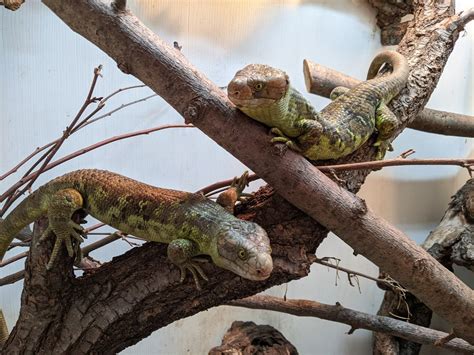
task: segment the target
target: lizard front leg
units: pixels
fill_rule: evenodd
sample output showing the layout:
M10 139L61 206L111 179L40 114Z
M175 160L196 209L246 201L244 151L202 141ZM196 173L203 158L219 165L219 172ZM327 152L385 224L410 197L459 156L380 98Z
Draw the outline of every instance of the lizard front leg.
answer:
M335 100L340 96L341 96L349 91L350 91L350 89L342 86L338 86L333 89L330 94L330 98L333 102Z
M248 178L249 174L246 170L239 178L235 177L230 187L219 195L216 201L217 203L226 209L229 213L234 214L234 209L236 202L240 200L243 195L243 191L248 185Z
M183 282L186 276L186 271L189 270L193 277L197 289L201 290L199 279L199 276L206 281L208 281L208 279L204 272L197 263L205 261L206 260L194 257L199 254L199 249L196 243L187 239L176 239L168 244L167 253L168 259L179 268L181 273L180 282Z
M289 138L279 129L275 127L269 131L273 134L277 136L271 139L271 143L282 143L286 144L287 147L297 152L301 152L301 150L298 146L296 142Z
M81 233L83 230L82 226L71 220L73 213L83 207L83 197L77 190L70 188L57 191L51 198L48 204L48 210L47 214L49 222L49 226L40 239L46 238L51 231L55 234L56 240L47 266L47 270L51 269L63 243L65 244L70 258L76 253L77 258L80 258L80 244L83 240ZM72 241L75 241L74 246Z
M389 139L392 137L397 128L399 124L398 119L388 107L382 102L376 110L375 125L378 131L377 141L373 145L379 148L376 155L376 160L382 160L387 150L391 151L392 149Z

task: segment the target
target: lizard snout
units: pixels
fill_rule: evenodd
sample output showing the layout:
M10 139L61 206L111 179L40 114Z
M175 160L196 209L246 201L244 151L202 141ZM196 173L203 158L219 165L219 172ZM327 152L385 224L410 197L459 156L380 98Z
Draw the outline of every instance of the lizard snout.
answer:
M269 277L272 271L273 267L273 262L270 254L262 254L257 257L255 271L255 275L257 279L261 280L265 279Z
M251 89L250 88L247 84L247 80L245 79L234 78L229 84L227 89L229 98L233 103L237 105L238 101L241 100L246 100L251 99L253 94Z

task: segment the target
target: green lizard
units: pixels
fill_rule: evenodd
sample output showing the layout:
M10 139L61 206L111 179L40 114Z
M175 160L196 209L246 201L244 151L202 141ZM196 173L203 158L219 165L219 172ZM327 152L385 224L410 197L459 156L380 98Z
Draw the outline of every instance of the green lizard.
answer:
M56 178L38 189L21 202L0 224L0 260L2 259L9 245L16 234L27 225L43 216L48 216L49 226L45 236L51 231L56 235L56 241L47 267L51 268L63 242L70 256L74 256L73 240L77 246L83 239L81 235L83 228L71 219L74 212L83 210L99 220L125 233L133 235L148 241L168 243L168 259L180 268L182 282L187 269L191 272L198 287L198 274L206 280L205 274L193 258L198 255L207 254L216 265L251 280L262 280L268 278L272 269L272 261L269 240L265 231L255 223L238 219L218 204L205 198L202 194L171 190L154 187L111 172L98 170L78 170Z
M266 65L252 64L238 71L227 87L229 99L242 111L252 118L272 128L271 132L276 135L271 142L282 142L292 149L298 151L311 160L324 160L341 158L353 152L366 142L374 132L379 132L375 144L378 148L377 159L381 159L390 145L389 139L397 128L398 120L386 105L406 84L409 71L409 66L404 56L394 51L384 51L375 57L370 66L368 73L368 80L351 89L336 87L331 95L332 102L319 112L296 90L290 86L289 79L285 72ZM392 68L392 72L387 76L375 77L384 63L388 63Z
M191 273L199 290L199 276L206 280L206 276L198 264L196 255L208 255L217 266L231 271L244 278L252 280L263 280L269 277L273 267L269 239L264 229L252 222L241 220L235 217L223 207L232 210L232 206L225 206L235 202L246 183L246 174L234 181L233 187L227 191L224 207L206 198L201 193L192 193L154 187L111 172L98 170L78 170L59 177L42 186L21 202L0 224L0 261L2 260L13 238L27 225L43 216L47 216L49 220L48 230L43 234L45 238L51 230L57 237L47 268L50 269L63 243L65 244L69 255L80 254L79 244L83 241L81 234L84 228L71 219L74 213L80 211L88 213L99 220L126 233L151 241L168 243L167 257L181 270L181 283L184 279L188 269ZM0 309L0 348L7 338L8 333L3 315Z

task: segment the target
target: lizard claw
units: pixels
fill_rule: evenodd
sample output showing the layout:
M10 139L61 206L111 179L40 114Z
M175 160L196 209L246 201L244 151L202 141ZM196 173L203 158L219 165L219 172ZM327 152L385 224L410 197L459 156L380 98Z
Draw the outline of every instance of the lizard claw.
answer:
M281 130L275 127L269 131L273 134L277 136L271 139L271 143L283 143L290 149L297 152L301 153L302 151L298 146L296 142L286 136L285 135Z
M53 249L51 253L50 259L47 265L47 270L51 270L54 264L56 258L59 253L62 244L64 243L66 247L69 257L76 255L76 260L80 260L82 257L82 253L80 248L80 244L84 241L83 234L80 234L85 230L82 226L70 220L65 225L49 226L43 234L40 240L42 240L48 236L50 232L54 233L56 237L55 243Z
M190 271L193 277L195 284L196 288L201 292L202 288L200 284L199 277L203 278L207 283L209 280L205 273L202 269L196 262L207 262L207 260L205 259L193 258L193 259L180 265L176 265L179 267L181 275L180 276L180 283L183 283L186 277L186 271Z

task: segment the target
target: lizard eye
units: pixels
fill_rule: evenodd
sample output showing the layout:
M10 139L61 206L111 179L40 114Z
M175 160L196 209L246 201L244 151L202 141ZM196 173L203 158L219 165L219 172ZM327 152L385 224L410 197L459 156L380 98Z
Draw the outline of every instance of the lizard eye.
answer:
M238 252L238 254L239 258L243 260L247 259L248 255L247 256L247 251L245 249L241 248Z
M259 91L263 89L263 83L259 82L260 83L256 83L254 86L255 90L258 91Z

